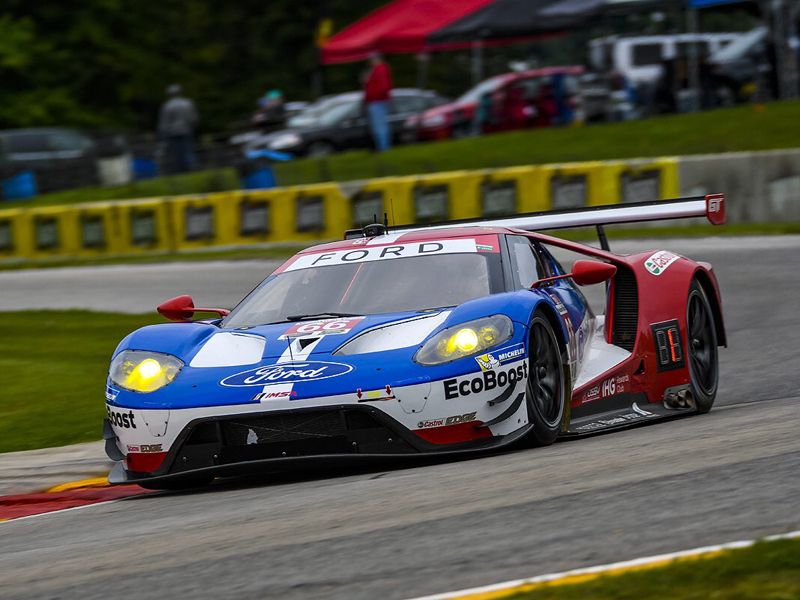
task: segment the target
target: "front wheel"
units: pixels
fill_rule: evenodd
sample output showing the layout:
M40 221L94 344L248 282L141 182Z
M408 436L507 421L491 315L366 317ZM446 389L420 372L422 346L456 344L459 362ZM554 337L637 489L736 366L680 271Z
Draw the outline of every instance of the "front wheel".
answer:
M718 384L718 348L714 316L704 290L695 280L690 287L687 303L687 349L690 377L690 387L698 413L706 413L711 409L716 396Z
M526 391L526 397L530 427L528 438L532 445L541 446L552 444L558 436L569 398L569 393L561 351L555 334L549 322L542 314L537 312L530 323L529 344L529 375Z

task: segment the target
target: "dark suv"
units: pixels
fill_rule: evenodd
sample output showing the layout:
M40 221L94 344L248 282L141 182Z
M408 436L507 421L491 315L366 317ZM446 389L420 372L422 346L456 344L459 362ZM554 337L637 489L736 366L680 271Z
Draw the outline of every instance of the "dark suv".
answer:
M24 171L31 171L35 173L38 191L42 193L64 189L93 185L98 182L97 161L95 144L90 138L74 130L63 128L32 128L0 131L0 179L6 179Z

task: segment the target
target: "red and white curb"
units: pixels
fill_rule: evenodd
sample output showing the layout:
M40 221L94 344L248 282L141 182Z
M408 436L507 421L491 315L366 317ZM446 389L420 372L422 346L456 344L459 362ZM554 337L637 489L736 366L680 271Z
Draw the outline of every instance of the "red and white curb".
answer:
M759 541L768 541L800 538L800 530L787 533L774 535L754 540L744 540L635 559L631 560L543 575L484 586L414 598L413 600L487 600L501 598L531 590L539 587L580 583L594 579L600 576L658 567L679 559L709 557L730 550L750 547Z
M110 486L104 477L66 483L51 488L43 492L4 496L0 496L0 525L23 519L28 519L46 514L51 514L75 510L119 501L123 499L153 493L136 485Z

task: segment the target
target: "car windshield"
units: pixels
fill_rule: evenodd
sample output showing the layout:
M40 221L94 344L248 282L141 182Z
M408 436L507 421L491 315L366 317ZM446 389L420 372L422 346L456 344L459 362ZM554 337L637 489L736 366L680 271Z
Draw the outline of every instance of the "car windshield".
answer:
M499 254L491 251L453 254L443 254L320 266L285 271L267 279L239 304L224 321L222 327L239 328L284 321L300 315L327 315L331 313L362 315L423 310L457 305L469 300L485 296L495 291L497 286L495 273L499 273Z
M494 92L499 86L505 78L504 76L498 76L486 80L469 90L456 100L457 104L477 102L483 94Z

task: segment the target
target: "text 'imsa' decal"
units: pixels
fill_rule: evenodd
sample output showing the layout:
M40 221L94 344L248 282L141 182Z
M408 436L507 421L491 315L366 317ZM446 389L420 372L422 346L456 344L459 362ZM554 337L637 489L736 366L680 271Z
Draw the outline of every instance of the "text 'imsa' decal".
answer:
M667 251L659 251L650 256L644 263L647 270L652 274L658 276L662 274L669 266L679 258L677 255Z
M296 260L289 265L285 267L285 271L290 271L307 268L394 259L435 254L466 253L473 253L477 252L475 239L450 239L452 240L430 241L369 247L303 255L298 256Z
M260 367L241 372L230 376L220 381L221 385L228 387L239 387L262 386L278 383L294 383L321 380L343 375L353 370L352 366L339 363L316 361L305 361L301 362L290 362Z

